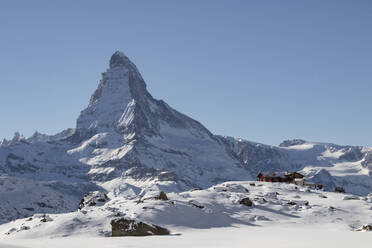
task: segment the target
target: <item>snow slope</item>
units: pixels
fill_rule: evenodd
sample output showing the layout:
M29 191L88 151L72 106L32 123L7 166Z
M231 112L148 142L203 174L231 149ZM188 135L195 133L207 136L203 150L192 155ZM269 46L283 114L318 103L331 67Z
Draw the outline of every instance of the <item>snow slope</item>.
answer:
M172 234L185 233L203 229L218 228L241 227L248 231L255 230L259 227L281 228L285 227L292 228L296 227L304 229L325 226L331 230L348 231L354 231L366 224L372 223L372 195L365 197L315 190L310 190L305 187L297 187L291 184L271 183L261 183L250 181L227 182L202 190L194 190L177 193L167 193L168 200L158 200L152 197L160 193L156 189L129 199L127 195L108 193L107 196L109 200L105 203L93 206L85 206L81 210L69 213L41 215L37 214L29 218L19 219L0 226L1 239L8 240L37 238L86 237L111 236L110 220L124 217L158 225L168 228ZM240 204L240 200L248 196L254 204L250 207ZM47 222L41 222L41 218L46 218Z

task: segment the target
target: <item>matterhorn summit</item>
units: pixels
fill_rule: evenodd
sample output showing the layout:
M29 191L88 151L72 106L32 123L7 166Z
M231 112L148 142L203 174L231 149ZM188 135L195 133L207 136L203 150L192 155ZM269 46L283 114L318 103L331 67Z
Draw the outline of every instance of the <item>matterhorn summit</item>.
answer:
M112 56L110 60L110 66L108 70L102 74L102 78L97 89L93 94L87 108L83 110L78 118L76 127L79 132L84 132L88 131L93 132L97 132L111 130L117 128L121 123L119 122L125 118L125 111L128 110L128 105L134 107L137 102L141 102L141 98L146 98L147 93L146 89L146 85L135 65L121 52L116 51Z
M134 64L121 52L116 52L111 56L109 69L104 73L96 91L92 95L88 107L82 111L77 121L75 137L71 140L80 142L79 146L69 151L69 155L80 156L84 150L84 161L92 167L89 173L95 180L105 180L129 175L138 178L148 178L159 180L170 180L178 183L176 187L204 187L216 182L238 178L245 179L250 178L249 173L241 168L239 161L231 154L227 150L223 143L198 122L174 110L163 101L154 99L147 90L145 82Z

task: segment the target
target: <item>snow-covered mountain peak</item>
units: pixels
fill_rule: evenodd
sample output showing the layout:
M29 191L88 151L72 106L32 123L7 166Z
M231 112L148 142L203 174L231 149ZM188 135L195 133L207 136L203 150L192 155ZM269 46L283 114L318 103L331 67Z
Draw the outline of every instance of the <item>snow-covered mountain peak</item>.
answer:
M161 181L168 180L180 182L179 186L183 185L189 187L209 187L212 183L235 179L251 179L249 172L242 169L238 160L226 148L224 144L201 124L177 111L161 100L154 99L147 90L145 82L134 64L122 52L116 52L111 56L109 69L103 74L97 89L91 97L88 107L82 111L77 121L76 132L71 139L76 146L68 150L68 154L77 158L95 168L90 170L89 175L97 180L106 180L121 176L140 178L154 178Z
M121 52L117 51L111 56L109 69L103 73L98 87L91 97L88 107L82 111L77 121L77 130L88 130L96 132L103 132L117 128L119 121L123 119L123 115L128 114L128 109L131 109L133 105L139 102L143 103L146 102L139 98L150 96L146 89L146 85L135 65Z
M120 67L124 67L128 68L133 67L131 68L136 68L136 67L124 53L120 51L117 51L111 56L110 61L110 68Z

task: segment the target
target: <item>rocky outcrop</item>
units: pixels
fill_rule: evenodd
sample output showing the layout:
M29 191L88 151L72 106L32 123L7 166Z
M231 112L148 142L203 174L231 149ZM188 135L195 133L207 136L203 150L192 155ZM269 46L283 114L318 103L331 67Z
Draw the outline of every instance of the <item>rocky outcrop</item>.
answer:
M372 224L367 224L365 225L364 225L358 229L356 230L359 231L372 231Z
M169 200L169 199L166 194L165 192L161 191L157 194L154 194L153 192L148 195L147 195L143 198L140 199L139 202L142 202L146 200L160 200L165 201Z
M309 206L309 202L307 201L291 200L290 202L289 200L287 204L290 205L294 206L293 205L305 206Z
M82 198L79 204L78 209L81 210L85 207L90 206L88 207L96 206L100 206L102 205L109 200L108 196L104 193L97 191L93 191L95 192L90 192L85 195L83 199Z
M194 200L190 200L189 203L189 204L198 208L202 209L206 206L204 206L200 203L199 202Z
M353 147L348 147L343 149L344 151L343 155L342 155L338 158L341 159L349 161L357 161L362 159L363 157L363 153L360 151L364 148L362 147L355 146Z
M166 194L164 193L166 192L161 191L158 196L155 197L156 200L168 200L168 198Z
M276 167L280 164L280 160L284 155L278 148L270 146L257 143L251 142L241 139L235 139L231 137L218 136L224 142L227 147L231 152L240 162L246 169L250 171L252 175L256 175L260 172L265 171L269 171ZM279 168L276 169L280 170Z
M365 156L362 162L360 163L364 166L367 167L372 168L372 151L367 151L369 152L366 152Z
M136 222L138 221L122 218L114 220L113 219L110 223L112 227L112 235L113 237L122 236L140 236L161 235L169 235L170 233L171 232L167 229L156 225L147 224L142 222Z
M345 193L345 189L342 187L336 187L334 190L334 192L339 193Z
M253 206L253 202L250 200L251 199L247 197L242 199L238 202L241 204L246 206L251 207Z

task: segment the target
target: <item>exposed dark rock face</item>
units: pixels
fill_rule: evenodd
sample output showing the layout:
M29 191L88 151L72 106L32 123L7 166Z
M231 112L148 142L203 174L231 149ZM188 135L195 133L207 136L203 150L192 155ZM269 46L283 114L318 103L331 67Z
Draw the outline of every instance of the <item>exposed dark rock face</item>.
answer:
M190 204L198 208L202 209L205 207L198 202L193 200L192 200L188 202L190 203L188 204Z
M372 224L367 224L362 226L359 228L355 230L357 231L372 231Z
M153 195L149 197L142 198L137 201L138 205L139 203L143 203L146 200L151 200L149 199L156 200L161 200L165 201L169 200L169 199L166 194L165 192L161 191L159 194L154 196L155 195Z
M252 207L253 206L253 202L247 197L242 199L239 201L239 203L249 207Z
M363 157L363 153L361 152L362 148L363 147L359 147L355 146L355 147L344 148L345 152L341 157L340 155L340 159L343 159L349 161L357 161L362 159Z
M370 152L367 152L362 162L362 164L363 166L372 168L372 151L368 151Z
M12 153L11 153L7 155L5 163L6 167L8 172L15 172L23 174L28 173L32 173L36 172L40 169L39 167L34 165L29 162L25 161L25 158Z
M360 229L363 230L368 231L372 231L372 224L368 224L370 225L365 225Z
M345 192L344 188L340 187L336 187L334 191L334 192L341 193L345 193Z
M156 196L155 199L158 200L168 200L168 198L166 194L162 191L159 193L159 196Z
M40 220L40 222L44 222L43 223L47 222L52 221L51 217L49 215L45 215L45 213Z
M290 201L286 204L290 205L294 206L292 205L298 205L303 206L301 205L308 206L309 206L309 202L307 201Z
M288 164L286 161L285 165L283 162L288 160L288 153L279 147L275 147L253 142L250 142L245 140L219 136L219 137L225 144L232 154L238 159L245 169L249 170L252 175L256 175L261 172L285 171L286 170L296 171L300 169L300 165L296 164Z
M161 235L169 235L170 231L165 228L156 225L152 225L141 222L138 222L134 220L124 219L126 218L119 218L121 219L112 220L110 224L111 224L112 228L112 235L113 237L122 236L140 236Z

